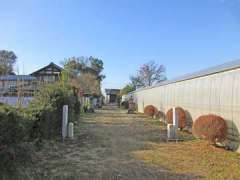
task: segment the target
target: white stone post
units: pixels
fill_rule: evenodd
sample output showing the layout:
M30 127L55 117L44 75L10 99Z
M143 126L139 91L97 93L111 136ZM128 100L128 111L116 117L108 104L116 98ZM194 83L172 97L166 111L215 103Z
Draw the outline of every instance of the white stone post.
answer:
M173 125L174 124L168 124L167 127L167 134L168 140L171 140L175 138L175 129Z
M173 124L175 131L174 130L175 138L177 138L177 133L179 125L178 115L175 107L173 107Z
M109 104L110 99L110 95L106 95L106 104Z
M68 105L64 105L63 107L63 111L62 126L62 136L63 140L67 137L67 133L68 127L67 128L68 124Z
M177 108L173 107L173 125L178 129L179 126L178 123L179 125L178 120L178 115L176 111L176 109Z
M69 123L68 128L68 138L69 138L73 139L74 137L74 124L73 123Z

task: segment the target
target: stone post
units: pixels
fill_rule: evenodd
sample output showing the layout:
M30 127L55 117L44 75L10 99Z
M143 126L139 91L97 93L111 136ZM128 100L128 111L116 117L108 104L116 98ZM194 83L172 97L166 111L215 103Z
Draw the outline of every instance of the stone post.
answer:
M173 107L173 124L175 131L174 129L174 134L176 135L174 135L177 140L178 135L177 137L178 126L179 128L178 115L175 107Z
M69 138L73 139L74 137L74 124L73 123L69 123L68 128L68 138Z
M63 107L63 111L62 126L62 136L63 140L67 137L67 133L68 127L67 128L68 124L68 105L64 105Z
M168 124L167 127L167 136L168 140L171 140L175 138L175 131L174 133L175 129L173 125L174 124Z

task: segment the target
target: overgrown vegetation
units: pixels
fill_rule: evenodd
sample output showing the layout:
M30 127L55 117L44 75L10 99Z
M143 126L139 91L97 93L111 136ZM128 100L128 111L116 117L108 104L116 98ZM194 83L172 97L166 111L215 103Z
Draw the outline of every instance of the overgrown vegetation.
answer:
M64 85L57 83L58 84L48 85L44 87L35 95L34 99L31 103L25 114L27 118L34 122L32 131L31 135L33 138L44 139L49 139L55 137L59 137L61 134L62 112L63 105L68 105L69 109L69 121L74 122L78 119L80 112L80 104L76 93L74 89L68 85Z
M31 122L24 118L21 113L18 112L17 109L11 107L6 105L1 104L0 107L0 160L0 173L3 177L4 174L11 174L16 173L17 166L23 168L30 159L30 155L29 150L30 145L28 142L30 141L29 136L29 131L31 128Z
M62 109L64 104L69 106L69 121L74 123L78 119L80 112L80 104L75 90L70 85L59 83L55 83L57 84L47 85L41 88L40 90L35 96L34 101L30 105L28 109L18 109L4 105L0 105L0 172L2 175L7 174L14 172L18 172L17 170L24 167L27 162L30 162L31 150L31 144L40 145L43 139L50 139L61 138Z
M79 89L86 94L97 96L101 96L102 95L101 90L101 84L102 80L106 77L102 73L104 66L103 61L100 59L91 56L89 57L73 57L66 59L61 63L64 65L64 69L67 74L68 72L69 78L68 77L69 81L70 81L71 85Z

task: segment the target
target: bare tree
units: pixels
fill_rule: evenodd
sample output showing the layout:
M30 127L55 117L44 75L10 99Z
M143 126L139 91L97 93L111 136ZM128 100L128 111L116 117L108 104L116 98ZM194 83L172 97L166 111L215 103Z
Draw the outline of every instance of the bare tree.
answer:
M155 84L166 80L167 79L165 74L166 70L164 65L159 65L153 61L151 61L141 66L136 75L130 77L131 82L133 86L137 88L142 87L150 86Z

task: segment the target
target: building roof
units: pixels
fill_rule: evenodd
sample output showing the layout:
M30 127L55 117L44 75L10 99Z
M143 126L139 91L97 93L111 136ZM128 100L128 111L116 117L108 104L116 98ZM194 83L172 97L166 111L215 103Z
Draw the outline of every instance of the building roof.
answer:
M187 74L173 79L171 80L164 81L155 85L147 87L140 88L135 91L138 91L146 89L150 89L152 88L161 86L174 83L188 80L193 79L210 75L219 73L236 69L240 68L240 59L234 61L232 61L216 66L212 67L202 70L192 73Z
M19 80L30 81L36 80L36 77L34 77L30 75L2 75L4 76L0 76L0 80L9 81L15 81Z
M44 67L30 74L31 75L33 75L47 68L52 67L56 68L57 70L62 71L63 69L63 68L59 66L52 62L51 63Z

